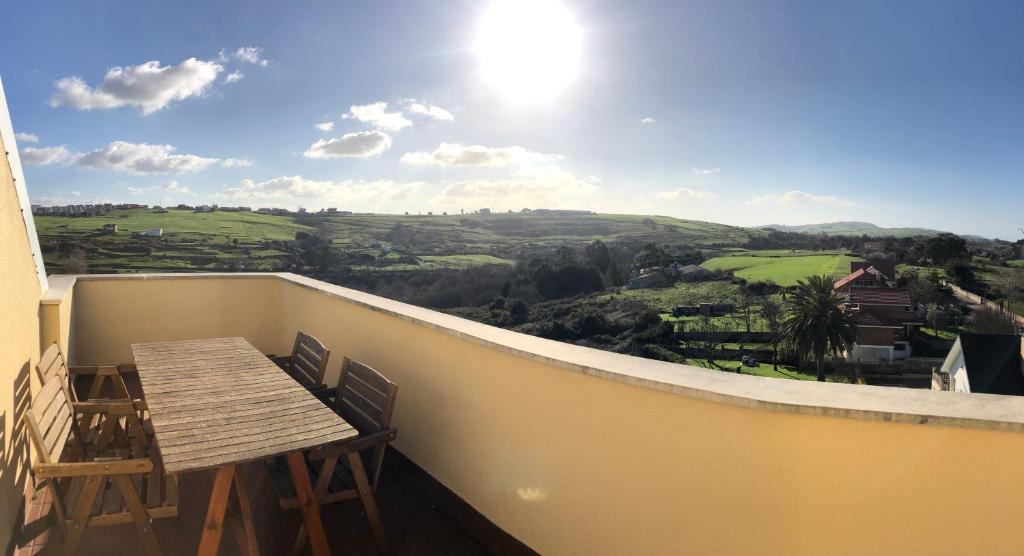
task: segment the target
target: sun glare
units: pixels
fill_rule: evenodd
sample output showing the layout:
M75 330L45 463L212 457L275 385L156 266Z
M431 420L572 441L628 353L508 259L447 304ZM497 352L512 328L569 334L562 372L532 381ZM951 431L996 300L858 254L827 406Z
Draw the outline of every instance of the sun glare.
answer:
M475 45L484 79L510 100L519 103L529 103L550 99L564 89L579 73L582 47L582 33L572 14L558 2L541 0L496 0L486 11L481 20Z

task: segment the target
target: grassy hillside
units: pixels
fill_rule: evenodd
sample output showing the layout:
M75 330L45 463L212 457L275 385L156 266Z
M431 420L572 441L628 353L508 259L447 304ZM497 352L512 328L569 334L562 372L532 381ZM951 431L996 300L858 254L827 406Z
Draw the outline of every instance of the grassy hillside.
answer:
M63 269L61 248L71 244L86 251L85 262L89 270L95 272L129 272L212 271L237 268L237 261L245 261L245 268L251 270L271 270L279 266L286 252L274 246L274 242L294 239L297 231L314 231L311 227L299 224L286 217L250 213L232 212L197 213L181 210L170 210L165 213L156 213L150 210L119 210L100 217L70 217L36 216L35 221L46 265L51 269ZM163 228L164 236L160 238L133 238L131 233L144 231L149 228ZM104 234L100 230L105 223L118 224L117 234Z
M643 245L649 242L707 248L741 246L760 232L736 227L656 216L585 214L403 215L360 214L341 216L290 215L284 216L220 211L208 213L174 210L159 213L148 209L119 210L102 217L35 217L47 265L58 272L71 246L86 251L85 261L89 271L113 272L247 270L274 270L286 266L288 254L282 241L294 240L297 232L319 233L367 271L463 268L485 264L512 264L518 259L552 251L563 244L580 245L599 239ZM131 233L159 227L163 229L163 238L133 238ZM100 232L105 223L117 223L119 231L111 236Z
M596 214L592 215L516 214L408 216L400 215L355 215L323 219L323 232L343 248L358 250L379 244L419 255L442 254L488 254L507 259L550 250L560 245L588 243L595 240L610 241L626 241L685 244L696 247L732 246L745 244L751 236L760 232L724 225L654 216Z
M826 275L838 278L848 275L851 261L858 261L863 259L843 254L809 254L805 252L784 253L777 251L762 251L760 252L749 252L714 258L704 262L702 266L710 270L732 270L736 276L752 281L771 281L783 286L795 285L798 280L811 275Z
M920 236L931 237L943 232L931 229L906 227L883 228L869 222L840 222L791 226L783 225L772 225L761 227L775 229L779 231L813 234L846 235L858 236L865 235L872 237L911 237Z

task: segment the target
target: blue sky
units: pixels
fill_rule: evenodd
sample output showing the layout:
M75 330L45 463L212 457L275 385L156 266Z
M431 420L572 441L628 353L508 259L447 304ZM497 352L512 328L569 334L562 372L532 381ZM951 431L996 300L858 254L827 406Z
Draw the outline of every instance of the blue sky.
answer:
M617 2L566 0L559 5L530 0L524 14L498 2L233 3L229 2L4 2L2 12L9 24L0 38L0 68L33 201L48 203L101 201L339 208L358 211L413 212L552 207L660 214L743 225L863 220L886 226L920 226L1017 240L1024 219L1024 2Z

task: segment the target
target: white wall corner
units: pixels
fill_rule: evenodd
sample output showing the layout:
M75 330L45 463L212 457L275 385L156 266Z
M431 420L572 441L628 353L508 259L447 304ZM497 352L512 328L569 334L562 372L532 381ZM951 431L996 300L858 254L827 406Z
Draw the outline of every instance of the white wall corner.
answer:
M3 86L2 77L0 77L0 136L6 151L6 156L11 169L32 255L42 292L48 291L48 281L32 213L31 205L21 164L14 131Z

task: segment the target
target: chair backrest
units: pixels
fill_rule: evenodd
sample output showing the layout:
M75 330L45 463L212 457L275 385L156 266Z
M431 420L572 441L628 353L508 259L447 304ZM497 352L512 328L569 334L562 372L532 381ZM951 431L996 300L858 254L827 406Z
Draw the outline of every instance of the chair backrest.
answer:
M75 440L81 441L77 438L78 428L74 426L75 418L71 402L63 382L59 380L47 381L33 398L28 412L26 416L31 439L39 455L39 461L46 463L59 462L70 434L75 435Z
M309 389L322 384L330 352L319 340L309 334L298 331L289 364L289 369L293 377Z
M398 389L396 384L374 369L364 364L345 357L343 363L336 392L335 405L339 414L363 434L370 434L389 429Z
M36 367L37 376L43 385L47 384L51 379L56 378L67 387L72 402L78 401L73 385L71 383L69 370L63 355L57 343L52 343L45 351Z

